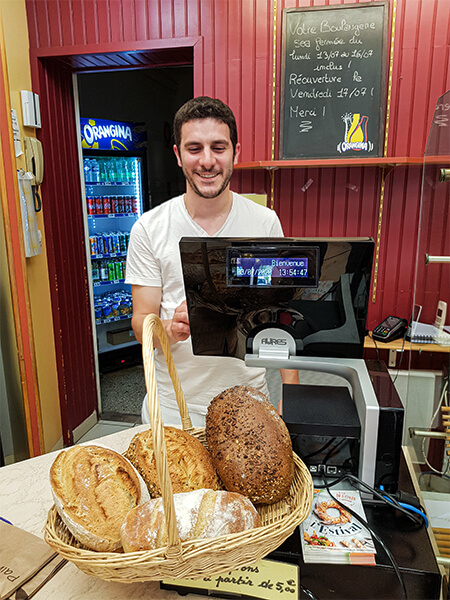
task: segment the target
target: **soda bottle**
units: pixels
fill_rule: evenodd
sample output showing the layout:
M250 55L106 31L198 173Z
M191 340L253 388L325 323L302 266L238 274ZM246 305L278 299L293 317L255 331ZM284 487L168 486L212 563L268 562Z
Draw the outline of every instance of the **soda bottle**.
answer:
M123 168L124 182L128 183L131 181L129 165L129 160L128 158L124 158L123 161Z
M110 183L114 183L115 181L115 175L114 164L113 159L109 159L107 164L108 178L108 182Z
M125 179L124 175L124 171L123 160L121 159L116 159L116 164L117 180L118 182L123 183Z
M83 163L84 174L84 178L86 183L90 183L91 181L91 174L90 161L88 158L84 158Z
M101 281L108 281L108 270L107 265L105 260L101 260L103 261L100 261L100 277Z
M108 174L106 170L106 160L103 158L98 160L98 164L100 172L100 179L101 183L106 183L108 180Z
M98 282L100 279L100 274L98 261L93 261L92 264L92 276L93 282Z
M130 158L129 161L129 182L132 183L134 182L136 178L135 167L135 160L137 159Z
M96 183L100 182L100 178L99 167L98 163L96 159L91 160L91 182Z

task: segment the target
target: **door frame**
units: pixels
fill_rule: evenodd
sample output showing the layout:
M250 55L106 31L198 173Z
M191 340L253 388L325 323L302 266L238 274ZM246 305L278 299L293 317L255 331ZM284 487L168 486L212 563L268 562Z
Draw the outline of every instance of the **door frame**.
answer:
M80 206L82 190L75 114L73 73L160 67L189 64L193 67L193 82L194 96L203 92L202 68L203 42L201 37L196 37L126 43L114 43L56 48L36 48L30 50L30 63L33 89L40 97L42 128L39 132L46 162L46 176L42 186L42 206L48 255L48 265L53 321L59 397L64 446L74 444L74 430L82 431L87 424L92 424L93 415L98 419L98 391L93 324L91 318L90 298L83 215ZM133 58L139 54L139 67ZM164 62L154 63L155 56ZM191 59L186 62L187 50Z

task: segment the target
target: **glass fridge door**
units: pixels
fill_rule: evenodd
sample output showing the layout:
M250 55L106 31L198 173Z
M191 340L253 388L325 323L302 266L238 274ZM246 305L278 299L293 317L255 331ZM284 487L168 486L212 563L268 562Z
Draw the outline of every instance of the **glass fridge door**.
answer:
M112 357L112 351L117 351L137 344L131 325L132 303L130 286L125 285L125 275L126 257L131 227L141 214L143 209L142 196L142 156L133 156L121 154L115 155L84 155L84 166L92 281L99 362L100 371L112 367L108 363L108 352Z
M411 325L411 338L415 343L410 355L406 411L405 454L410 464L410 470L414 475L418 495L422 497L430 520L438 563L448 570L450 561L450 429L449 392L450 350L450 130L449 126L450 108L450 91L438 99L428 138L423 164L422 186L414 295L413 321ZM429 353L434 365L432 370L422 371L411 368L413 353Z

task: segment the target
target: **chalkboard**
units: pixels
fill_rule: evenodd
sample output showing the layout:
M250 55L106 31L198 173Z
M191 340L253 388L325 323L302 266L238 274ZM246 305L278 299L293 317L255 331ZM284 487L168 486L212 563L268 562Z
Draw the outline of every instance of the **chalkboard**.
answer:
M370 3L309 8L283 9L283 20L279 159L378 157L383 155L388 9L388 1Z

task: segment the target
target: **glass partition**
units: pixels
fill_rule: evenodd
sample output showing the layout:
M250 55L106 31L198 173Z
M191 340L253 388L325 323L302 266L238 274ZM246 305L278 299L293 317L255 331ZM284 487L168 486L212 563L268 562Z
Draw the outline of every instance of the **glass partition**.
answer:
M438 556L444 557L450 544L450 443L446 437L450 428L449 419L450 319L450 90L438 99L428 137L423 165L422 188L420 208L414 293L413 320L410 333L412 343L409 358L408 384L406 410L405 453L415 476L415 483L429 514ZM428 357L428 369L417 369L417 356L426 353ZM450 560L437 558L439 563L444 564Z

